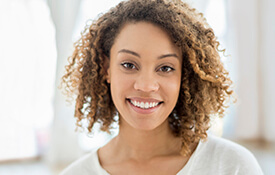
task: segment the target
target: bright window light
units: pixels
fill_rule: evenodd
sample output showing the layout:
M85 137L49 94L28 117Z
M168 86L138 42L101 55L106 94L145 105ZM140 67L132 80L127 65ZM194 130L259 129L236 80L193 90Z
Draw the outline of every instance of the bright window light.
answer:
M48 126L51 122L53 118L53 107L52 107L54 87L56 63L56 55L55 32L51 19L49 10L45 1L41 0L30 0L26 1L10 0L8 1L0 1L0 36L1 40L0 45L1 60L0 69L0 80L1 84L0 89L0 137L1 143L0 156L0 160L14 159L18 159L37 156L39 152L38 148L37 131Z

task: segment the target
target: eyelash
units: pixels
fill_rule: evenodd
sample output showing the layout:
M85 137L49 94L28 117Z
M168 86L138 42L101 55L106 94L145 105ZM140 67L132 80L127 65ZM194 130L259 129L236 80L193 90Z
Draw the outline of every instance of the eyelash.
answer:
M165 69L170 69L170 71L161 71L163 72L167 72L168 73L174 71L175 69L169 66L163 66L159 69L167 68Z
M133 63L125 62L121 64L125 69L129 70L133 69L134 66L136 69L136 67ZM129 66L124 66L127 65ZM131 69L130 67L131 65Z
M125 62L120 65L123 66L126 70L130 70L137 69L137 68L133 63ZM157 70L161 70L159 71L166 73L173 72L175 69L169 66L163 66ZM163 69L167 69L166 70L166 71L163 71ZM168 68L169 70L167 72L167 70Z

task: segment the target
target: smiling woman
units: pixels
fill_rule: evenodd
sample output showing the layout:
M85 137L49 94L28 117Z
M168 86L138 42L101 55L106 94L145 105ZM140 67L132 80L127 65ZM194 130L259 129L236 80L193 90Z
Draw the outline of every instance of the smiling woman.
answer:
M66 73L63 77L63 84L68 95L77 94L75 116L77 120L77 125L81 127L84 120L88 120L89 124L88 129L91 132L95 122L99 122L102 130L108 132L117 114L119 118L119 134L106 144L77 161L62 172L66 175L71 174L237 174L262 174L261 169L254 157L249 151L237 144L207 134L210 124L210 117L216 114L223 116L227 101L234 91L230 90L232 83L220 59L218 52L219 42L201 14L184 3L180 1L148 0L130 0L121 3L104 14L91 25L86 27L81 39L75 45L75 50L66 69Z
M123 125L128 124L137 129L153 130L162 124L164 127L168 127L168 120L167 116L171 113L177 101L179 95L181 74L181 56L180 49L174 45L168 34L156 25L146 22L139 22L137 23L131 23L127 24L122 28L113 45L110 52L110 66L108 70L107 80L110 84L110 88L113 102L119 112L120 118L120 131L124 129ZM155 107L149 107L150 104Z

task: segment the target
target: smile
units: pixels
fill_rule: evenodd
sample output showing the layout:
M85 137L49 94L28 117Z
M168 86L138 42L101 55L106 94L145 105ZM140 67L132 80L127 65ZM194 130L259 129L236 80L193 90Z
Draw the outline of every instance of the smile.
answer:
M161 103L159 102L160 103L156 102L143 102L133 101L130 99L129 98L130 103L137 107L144 109L147 109L155 107Z
M163 102L162 101L150 100L141 100L129 99L125 99L129 102L128 103L135 112L142 114L149 114L155 112L160 107Z

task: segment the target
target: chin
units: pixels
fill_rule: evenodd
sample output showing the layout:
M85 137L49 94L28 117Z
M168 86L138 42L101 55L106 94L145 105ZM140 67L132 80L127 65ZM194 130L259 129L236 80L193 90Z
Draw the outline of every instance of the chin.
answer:
M151 121L147 121L137 122L133 122L129 123L132 128L143 131L149 131L156 130L156 129L164 127L168 121L169 120L165 120L162 122L158 123L157 124L155 120Z

